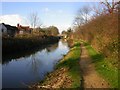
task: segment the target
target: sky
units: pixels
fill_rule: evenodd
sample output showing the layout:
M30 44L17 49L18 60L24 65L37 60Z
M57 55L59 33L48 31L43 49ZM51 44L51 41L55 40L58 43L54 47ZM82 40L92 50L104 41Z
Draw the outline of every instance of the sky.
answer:
M54 26L59 27L57 28L61 31L60 32L64 30L66 30L70 27L72 26L73 22L73 21L78 10L80 8L86 5L91 5L91 3L89 2L2 2L2 15L0 15L0 22L4 22L4 23L16 26L17 24L18 23L22 25L28 25L26 26L30 25L29 19L30 13L33 13L34 12L38 14L41 24L42 22L42 27L46 27L54 25Z

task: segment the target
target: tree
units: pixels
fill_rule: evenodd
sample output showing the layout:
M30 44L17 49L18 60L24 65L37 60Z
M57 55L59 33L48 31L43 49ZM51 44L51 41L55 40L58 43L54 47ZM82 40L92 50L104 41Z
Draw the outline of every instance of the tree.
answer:
M97 18L96 17L101 15L105 12L104 11L103 7L101 7L101 4L96 5L94 4L92 8L93 14L93 18Z
M87 23L89 18L90 11L91 11L90 7L86 6L85 5L82 9L84 18L85 19L85 23Z
M38 26L41 26L42 25L39 18L38 14L36 12L32 12L31 14L30 12L30 16L29 20L32 27L34 28Z
M110 2L107 0L106 0L103 2L100 3L103 4L105 6L104 9L106 11L109 13L114 13L112 12L117 11L117 8L120 3L120 1L116 2L115 0L112 0L112 2Z
M72 31L73 30L69 27L67 30L68 33L71 33Z
M51 34L51 35L56 36L60 33L59 32L58 28L54 26L50 26L48 29L50 30Z
M107 1L109 0L104 0L104 1L99 3L98 5L94 5L92 9L94 13L93 17L94 15L93 19L95 17L96 19L96 16L104 15L110 13L119 12L118 9L119 11L120 1L118 1L118 2L114 0L110 1L111 0Z
M46 35L51 36L52 35L53 36L57 36L59 33L59 31L57 27L53 26L49 26L49 27L42 28L43 32L44 31Z
M85 6L81 8L78 10L78 11L74 21L74 25L80 26L88 22L90 13L91 12L91 8L89 6Z
M74 25L79 26L81 26L84 22L84 21L83 17L79 16L76 16L74 21Z

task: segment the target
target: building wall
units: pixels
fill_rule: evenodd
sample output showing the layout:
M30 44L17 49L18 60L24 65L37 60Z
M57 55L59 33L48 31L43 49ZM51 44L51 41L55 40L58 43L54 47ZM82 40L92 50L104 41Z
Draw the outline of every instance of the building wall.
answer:
M13 37L15 36L16 32L15 30L9 30L8 28L7 32L8 36Z
M0 34L1 32L3 36L6 35L7 35L7 28L2 24L0 24Z

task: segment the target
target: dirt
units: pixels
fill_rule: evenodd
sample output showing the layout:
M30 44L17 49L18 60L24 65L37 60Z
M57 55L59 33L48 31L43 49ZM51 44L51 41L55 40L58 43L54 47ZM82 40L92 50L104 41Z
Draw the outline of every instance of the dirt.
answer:
M95 68L94 63L92 63L92 60L88 54L88 53L85 47L83 45L81 48L82 50L80 62L80 67L83 79L82 82L83 88L110 88L110 87L109 83L104 80L96 71ZM73 82L71 78L69 77L67 73L68 71L68 69L64 67L57 69L51 73L47 75L46 79L42 82L44 83L38 83L31 86L28 88L36 88L36 90L38 89L39 90L41 88L46 88L51 90L51 88L69 88L71 87L71 83Z
M92 60L88 54L87 50L86 50L85 46L81 46L82 51L81 55L80 59L81 57L80 62L80 66L83 78L83 88L109 88L110 87L108 82L107 82L96 72L94 64L93 65Z
M67 74L67 70L69 69L66 68L62 68L58 69L51 73L47 75L47 76L44 82L40 84L40 83L34 85L29 88L39 88L37 89L42 88L49 88L47 89L54 88L69 88L71 86L71 82L72 82L70 78Z

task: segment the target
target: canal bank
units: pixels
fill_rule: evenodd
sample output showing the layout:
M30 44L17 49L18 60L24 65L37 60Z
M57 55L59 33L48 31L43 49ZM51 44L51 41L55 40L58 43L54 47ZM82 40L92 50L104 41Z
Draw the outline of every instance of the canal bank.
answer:
M59 37L55 36L47 36L43 37L39 36L34 36L32 37L27 37L21 38L23 37L8 38L2 38L2 51L3 55L9 54L12 53L18 53L32 50L32 49L43 46L44 45L53 44L58 42L59 41Z
M51 36L47 36L43 38L41 37L31 36L33 37L27 37L21 38L23 37L8 38L2 38L2 57L3 57L2 59L3 63L7 61L7 59L14 59L12 58L16 59L23 56L27 56L33 53L36 53L34 52L40 50L38 49L43 49L48 46L52 44L54 44L58 42L59 42L59 37Z
M31 86L28 87L30 88L79 88L83 87L80 85L82 85L81 81L82 79L80 69L79 63L80 57L80 43L75 43L74 45L67 54L67 55L64 56L56 66L55 70L51 73L48 74L44 80Z

